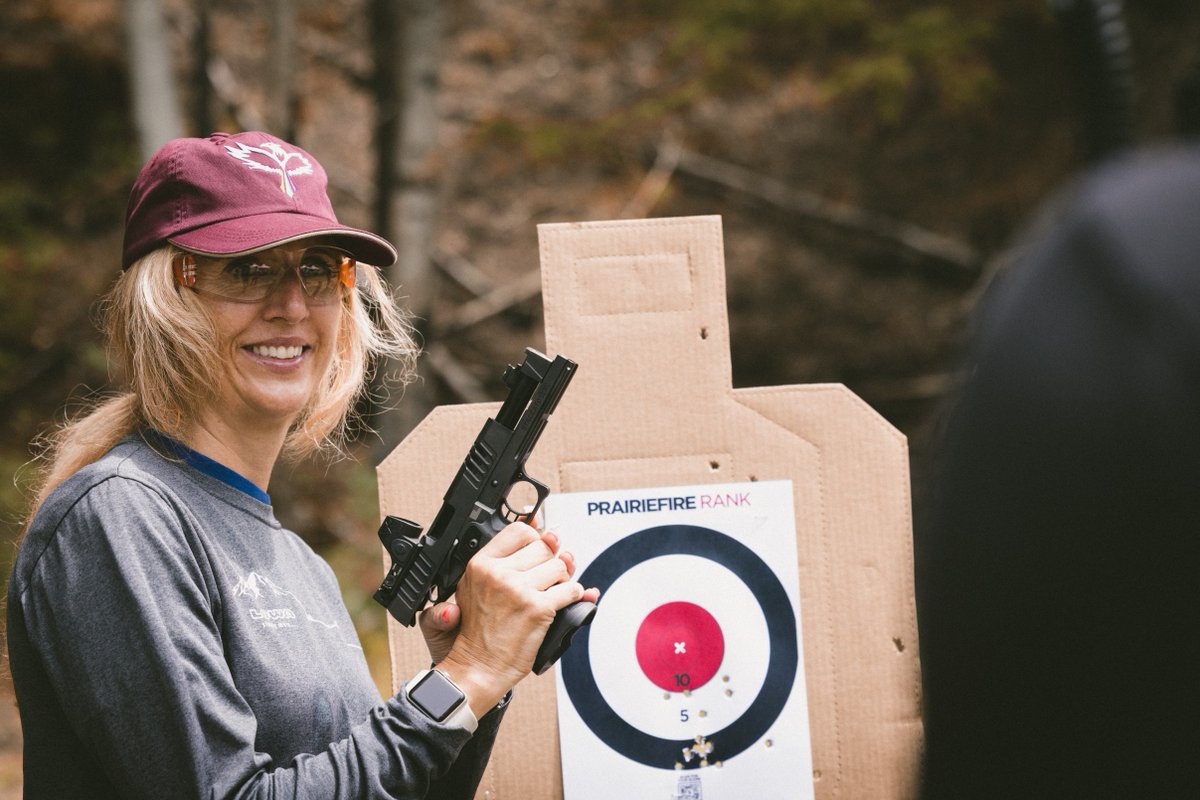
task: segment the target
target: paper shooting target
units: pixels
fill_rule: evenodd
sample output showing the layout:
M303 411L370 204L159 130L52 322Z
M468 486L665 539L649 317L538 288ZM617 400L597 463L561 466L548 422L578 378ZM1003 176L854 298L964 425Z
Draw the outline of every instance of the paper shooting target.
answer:
M552 494L545 505L545 523L559 533L565 548L574 554L581 583L602 589L599 607L591 624L578 632L557 666L557 705L564 799L587 800L596 797L663 797L702 796L707 800L741 800L746 797L785 797L812 800L811 749L803 659L793 486L789 480Z
M773 570L746 545L715 530L689 525L669 525L642 530L615 543L593 560L579 578L584 585L602 589L601 609L592 625L578 633L560 664L562 682L583 723L610 748L635 762L663 769L689 769L707 765L708 758L680 756L698 743L694 738L672 738L663 731L676 721L670 694L688 695L717 680L716 702L694 712L712 720L701 726L710 732L703 738L720 746L714 755L725 761L758 744L779 715L791 693L799 657L796 622L788 596ZM658 586L648 593L654 608L633 626L627 616L634 587ZM639 685L634 670L641 673L641 681L663 690L654 704L637 697L628 688ZM727 648L725 629L735 636Z

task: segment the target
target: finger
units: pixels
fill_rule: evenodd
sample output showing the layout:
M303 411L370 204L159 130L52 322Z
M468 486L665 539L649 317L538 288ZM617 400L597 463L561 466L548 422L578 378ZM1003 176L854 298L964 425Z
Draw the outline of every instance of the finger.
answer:
M454 630L459 624L461 617L461 610L455 602L446 601L427 608L419 616L419 623L423 632L428 634L444 632Z
M551 558L526 570L525 575L532 585L540 590L544 590L556 584L568 581L570 577L566 564L558 558Z
M527 506L524 512L517 515L516 519L529 525L540 532L542 529L540 514L529 513L529 507Z
M576 568L576 562L573 553L566 551L560 551L557 555L560 560L565 564L569 575L573 576Z
M555 609L561 609L574 602L586 598L587 594L581 584L573 581L564 581L553 585L543 591L546 600L550 602ZM598 590L595 595L598 597Z
M543 540L539 539L528 544L519 550L504 558L503 562L505 566L516 571L523 572L555 559L554 552Z
M559 551L561 544L560 538L556 532L548 530L545 530L540 533L542 540L553 554Z
M524 522L512 522L493 537L479 552L495 558L502 558L508 556L540 538L538 532Z
M560 539L554 531L544 531L539 533L541 547L538 542L531 542L506 558L506 565L518 571L524 571L540 564L552 557L558 552L560 545Z
M444 659L456 640L461 619L461 610L457 604L450 602L444 602L431 607L422 612L419 619L420 628L425 640L432 662L437 663Z

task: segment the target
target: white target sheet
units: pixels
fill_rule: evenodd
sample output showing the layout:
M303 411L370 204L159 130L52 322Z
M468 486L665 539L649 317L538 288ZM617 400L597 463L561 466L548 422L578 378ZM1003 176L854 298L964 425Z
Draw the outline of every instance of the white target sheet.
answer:
M560 534L564 548L575 554L578 580L602 590L598 612L590 625L580 630L557 666L558 719L565 800L620 797L702 800L813 797L810 736L804 674L792 483L788 481L753 482L550 495L544 507L544 524Z

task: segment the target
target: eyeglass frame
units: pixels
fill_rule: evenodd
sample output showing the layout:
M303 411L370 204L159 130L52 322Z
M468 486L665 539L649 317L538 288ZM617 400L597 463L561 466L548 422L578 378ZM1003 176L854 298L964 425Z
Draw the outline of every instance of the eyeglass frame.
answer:
M343 298L354 289L357 275L357 260L347 252L331 245L311 245L299 251L301 257L295 263L286 268L274 285L259 299L237 298L196 287L198 269L197 254L186 252L177 253L172 260L172 269L176 284L181 287L188 288L199 294L213 297L230 302L250 305L264 302L268 298L278 289L288 271L295 273L301 287L301 292L307 303L312 304L314 297L305 290L304 278L300 274L300 266L303 262L303 255L310 250L329 250L341 255L336 282L349 291L343 294ZM210 260L231 262L238 259L252 257L254 253L228 257L216 256L201 256ZM328 301L319 304L327 305Z

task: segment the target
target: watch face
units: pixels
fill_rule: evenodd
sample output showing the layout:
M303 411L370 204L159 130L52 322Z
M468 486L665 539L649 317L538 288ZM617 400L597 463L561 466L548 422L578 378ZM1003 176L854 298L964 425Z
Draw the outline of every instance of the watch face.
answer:
M409 697L426 715L439 722L445 720L454 709L465 699L462 691L440 672L431 669L408 693Z

